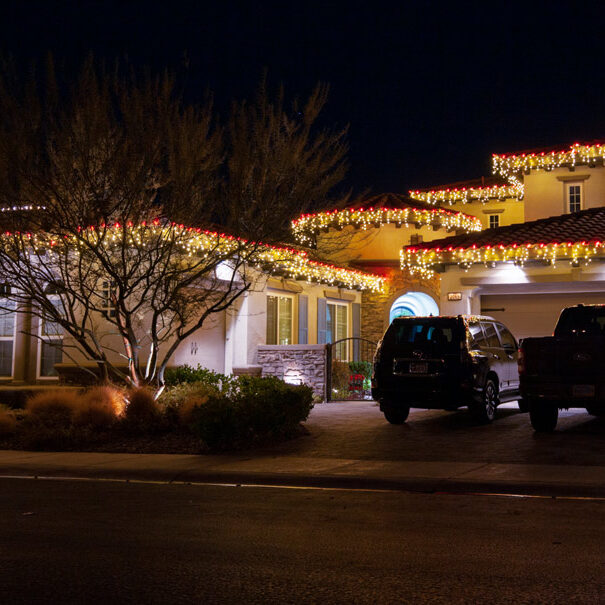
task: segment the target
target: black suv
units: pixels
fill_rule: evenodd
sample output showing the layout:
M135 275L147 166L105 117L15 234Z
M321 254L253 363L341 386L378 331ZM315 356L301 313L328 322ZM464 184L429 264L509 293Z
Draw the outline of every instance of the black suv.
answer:
M487 316L455 316L403 317L395 319L386 331L376 350L372 380L372 397L379 402L386 419L393 424L400 424L406 421L410 407L451 410L467 405L479 421L486 423L494 420L497 404L519 399L518 347L514 337L506 327ZM519 401L520 410L525 411L523 403Z

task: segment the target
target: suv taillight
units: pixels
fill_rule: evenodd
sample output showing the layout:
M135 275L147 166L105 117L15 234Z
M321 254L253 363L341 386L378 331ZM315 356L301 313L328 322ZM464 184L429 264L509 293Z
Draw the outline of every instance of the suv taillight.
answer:
M524 353L522 348L521 347L518 351L518 370L519 374L524 374L525 372L525 358Z

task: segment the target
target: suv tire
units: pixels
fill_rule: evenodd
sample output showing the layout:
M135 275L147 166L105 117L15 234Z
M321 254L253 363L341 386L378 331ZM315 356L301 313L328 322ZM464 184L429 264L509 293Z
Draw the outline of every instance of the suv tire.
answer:
M525 413L529 411L529 405L526 399L519 398L517 402L518 408L520 412Z
M496 410L498 403L498 393L496 385L492 379L488 379L482 391L480 400L475 402L472 407L472 411L477 421L483 424L491 423L494 419L496 414Z
M544 433L548 433L553 432L556 426L558 418L558 409L556 405L548 402L541 402L531 400L529 406L530 422L535 432Z
M410 410L410 406L398 405L392 405L383 405L383 413L387 421L391 424L396 425L400 425L404 423L407 419L409 415Z

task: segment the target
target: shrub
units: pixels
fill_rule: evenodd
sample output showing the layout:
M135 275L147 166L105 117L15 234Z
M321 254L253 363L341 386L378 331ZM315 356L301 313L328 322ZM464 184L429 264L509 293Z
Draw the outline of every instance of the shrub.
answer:
M107 428L114 424L124 411L125 405L124 393L116 387L107 385L103 386L97 386L89 388L81 397L75 409L73 416L73 422L77 425L87 425L96 428Z
M173 386L190 383L201 383L214 388L221 392L229 391L230 388L236 380L234 377L215 372L199 365L195 368L188 365L183 365L172 368L167 368L164 377L166 386Z
M30 419L44 424L64 426L71 424L72 418L78 405L78 394L72 390L62 389L53 389L38 393L29 398L26 403L26 410Z
M371 377L372 371L372 363L368 361L352 361L348 363L350 371L354 374L359 374L363 375L366 379Z
M0 437L4 437L9 436L15 433L17 424L16 418L14 413L10 410L4 406L0 406Z
M257 442L292 435L299 423L307 418L313 406L313 394L311 388L303 385L290 385L274 377L260 377L241 376L236 382L232 392L228 396L223 393L210 394L207 401L202 405L194 408L192 412L193 430L211 449L226 449L249 446Z
M180 384L171 388L166 389L160 398L160 404L165 407L165 415L175 414L179 424L183 426L189 426L192 421L192 414L195 408L207 403L210 396L219 394L218 389L202 382L189 382Z
M151 392L145 388L138 388L130 391L128 395L128 402L125 409L124 416L125 422L129 425L144 428L154 424L158 421L161 415L161 411Z

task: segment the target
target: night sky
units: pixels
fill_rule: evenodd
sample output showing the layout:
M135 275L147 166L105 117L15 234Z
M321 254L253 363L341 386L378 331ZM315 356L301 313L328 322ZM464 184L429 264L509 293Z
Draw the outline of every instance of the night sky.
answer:
M26 66L31 59L41 59L49 50L71 70L91 51L100 58L127 57L134 65L185 72L187 98L200 100L205 90L213 91L219 111L226 113L231 99L252 95L265 68L271 86L283 82L289 94L307 95L318 80L329 82L332 90L324 118L325 125L350 125L350 172L347 184L359 190L405 192L409 189L490 175L490 153L566 144L579 140L605 139L605 12L601 3L525 2L399 2L397 9L378 2L220 2L124 2L82 0L78 2L3 2L0 11L0 48Z

